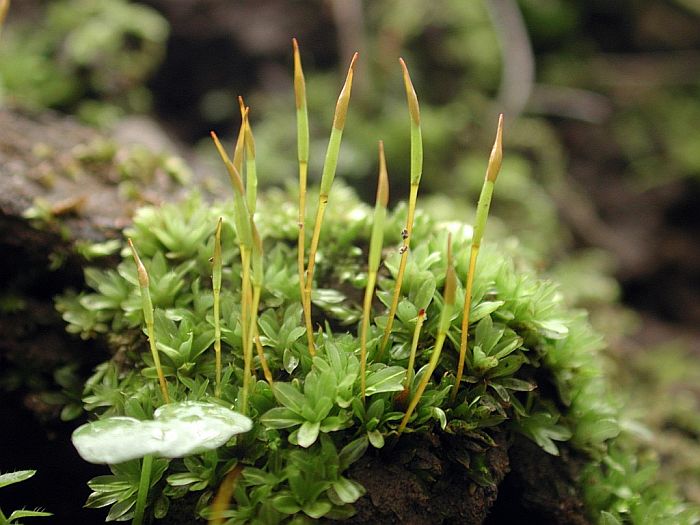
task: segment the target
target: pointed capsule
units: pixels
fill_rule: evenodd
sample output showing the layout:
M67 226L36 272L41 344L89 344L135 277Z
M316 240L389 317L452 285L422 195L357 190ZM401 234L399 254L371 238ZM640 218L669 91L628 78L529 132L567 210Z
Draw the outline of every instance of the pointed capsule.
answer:
M292 38L294 53L294 82L295 100L296 108L300 109L306 105L306 92L305 79L301 62L300 54L297 39Z
M411 123L410 129L411 151L411 158L410 181L412 186L418 185L422 176L423 160L423 154L422 133L420 123L420 111L417 96L414 88L406 65L403 59L399 59L403 72L404 84L406 92L407 101Z
M211 135L217 149L227 169L234 191L234 222L239 239L239 243L250 248L253 242L252 237L250 216L245 199L245 191L239 171L229 159L215 132L211 131Z
M309 155L309 130L305 80L297 41L294 37L293 41L294 53L294 86L297 121L298 159L301 164L308 163Z
M420 111L417 96L413 85L405 62L403 58L399 58L403 73L403 77L406 93L410 116L413 124L420 125Z
M246 119L245 108L243 105L242 97L239 97L239 105L241 109L241 122L236 142L234 149L233 164L240 174L242 170L245 150L245 123Z
M257 204L257 189L258 185L256 164L255 143L249 119L250 108L246 107L244 111L245 142L246 156L246 195L248 210L252 217L255 213Z
M499 117L497 131L493 147L489 159L486 175L486 180L488 181L495 182L500 170L502 162L502 145L503 123L503 114L500 114Z
M154 310L150 293L149 285L150 283L148 273L139 256L131 239L128 239L128 243L131 249L132 255L137 267L137 272L142 304L142 308L146 324L149 331L149 339L153 339L153 335L151 332L154 321ZM157 361L157 366L160 366Z
M416 207L419 186L422 175L423 165L423 152L422 133L420 123L420 112L417 97L404 60L400 58L400 63L402 67L410 120L410 190L406 226L402 232L402 245L399 251L401 258L395 283L393 296L378 356L381 358L388 344L401 293L404 274L408 258L408 254L413 226L413 220Z
M296 112L297 128L297 143L299 170L299 193L300 197L299 216L300 235L299 239L300 261L300 268L303 264L303 223L305 215L305 211L307 176L309 153L309 128L305 81L301 61L298 44L296 38L293 39L294 55L294 85ZM304 272L300 269L300 274Z
M140 287L148 289L149 285L149 277L145 267L142 262L135 248L131 239L128 239L128 243L132 253L132 255L137 267L137 272L139 284Z
M344 129L351 93L355 63L359 56L359 55L356 51L352 58L348 71L345 83L342 89L337 102L336 107L333 124L333 128L340 130Z
M227 164L232 163L229 157L219 139L217 134L213 130L210 131L210 135L221 158Z
M229 172L230 178L235 191L242 195L245 193L239 169L231 162L215 132L211 130L210 134L214 142L218 152Z
M243 97L239 95L237 99L238 100L239 108L241 114L241 118L245 121L245 115L247 107L245 104Z
M350 65L345 83L342 89L337 102L331 134L322 173L320 187L320 195L327 197L329 193L336 173L339 151L348 109L352 87L353 73L354 65L358 57L358 53L355 53Z

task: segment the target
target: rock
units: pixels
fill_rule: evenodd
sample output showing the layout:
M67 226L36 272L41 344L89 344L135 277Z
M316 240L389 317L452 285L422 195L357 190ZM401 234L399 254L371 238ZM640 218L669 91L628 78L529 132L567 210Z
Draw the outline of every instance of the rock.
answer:
M117 238L136 208L145 202L155 202L175 197L182 188L167 171L167 157L144 149L127 148L101 133L78 123L72 119L48 112L35 114L0 108L0 254L0 289L4 290L0 296L0 385L22 392L24 406L45 419L57 416L57 408L40 402L46 391L61 390L53 381L53 372L62 365L73 364L87 374L95 363L105 359L106 350L93 343L89 346L66 333L65 324L53 306L53 297L67 288L83 286L82 272L88 261L79 253L82 246Z

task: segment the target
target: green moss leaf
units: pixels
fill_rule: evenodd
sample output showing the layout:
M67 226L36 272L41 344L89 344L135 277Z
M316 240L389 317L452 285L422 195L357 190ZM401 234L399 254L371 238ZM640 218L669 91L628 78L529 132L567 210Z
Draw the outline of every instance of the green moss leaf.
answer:
M345 503L353 503L363 495L364 495L365 491L364 487L358 483L345 477L340 477L332 486L340 500Z
M319 519L328 513L332 509L333 505L328 501L315 501L315 502L304 505L303 509L302 509L305 514L314 519Z
M260 419L261 423L269 428L284 429L302 424L305 420L303 417L290 409L285 407L275 407L266 412Z
M297 435L297 439L299 446L306 448L310 447L314 443L318 437L320 429L320 423L318 422L305 421L301 426L298 431Z
M402 367L396 366L390 366L368 372L366 382L366 395L368 396L384 392L397 392L403 390L403 381L405 377L406 370Z
M12 472L10 473L0 474L0 487L2 487L21 482L26 480L32 477L36 474L36 470L22 470L20 471Z

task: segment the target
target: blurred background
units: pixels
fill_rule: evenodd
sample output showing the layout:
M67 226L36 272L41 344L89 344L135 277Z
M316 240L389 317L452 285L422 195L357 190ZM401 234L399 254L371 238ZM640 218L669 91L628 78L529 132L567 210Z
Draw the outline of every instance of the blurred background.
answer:
M505 160L497 186L487 238L510 243L536 268L559 282L570 304L589 309L594 325L608 337L611 371L628 399L630 419L661 460L663 475L679 482L687 498L700 503L700 84L700 0L314 0L143 0L14 0L0 39L0 105L34 112L59 111L129 141L175 152L192 163L203 188L216 189L223 179L207 135L212 128L232 143L239 124L237 96L242 94L251 108L261 187L297 184L291 38L299 39L307 82L312 138L311 177L318 181L336 98L353 51L361 52L337 175L369 201L374 193L376 141L385 140L394 204L408 195L409 127L398 57L406 59L421 105L426 160L418 207L447 219L471 222L499 112L505 113Z

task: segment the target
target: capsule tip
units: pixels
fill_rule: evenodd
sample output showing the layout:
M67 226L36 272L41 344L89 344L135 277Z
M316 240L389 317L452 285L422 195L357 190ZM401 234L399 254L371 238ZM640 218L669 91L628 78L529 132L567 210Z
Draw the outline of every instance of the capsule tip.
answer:
M349 69L352 71L354 70L354 66L359 57L359 52L355 52L352 57Z
M502 160L502 150L503 128L504 117L502 113L499 116L496 136L490 156L486 176L486 180L493 182L495 182L500 171Z
M403 73L404 84L407 98L410 116L412 121L416 126L420 125L420 111L417 96L405 62L403 58L399 58Z
M137 268L138 279L140 287L145 288L149 287L149 279L148 274L141 260L130 237L128 243L132 253L132 255L136 264Z
M359 56L359 52L355 52L352 58L348 71L346 79L338 99L336 107L336 111L334 117L333 127L342 131L344 127L348 109L353 78L355 64Z

